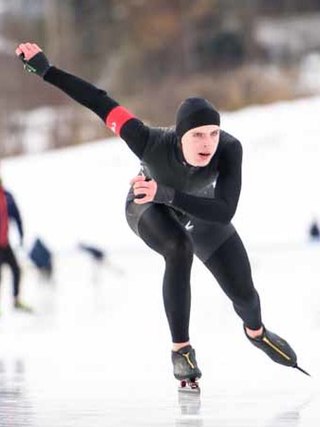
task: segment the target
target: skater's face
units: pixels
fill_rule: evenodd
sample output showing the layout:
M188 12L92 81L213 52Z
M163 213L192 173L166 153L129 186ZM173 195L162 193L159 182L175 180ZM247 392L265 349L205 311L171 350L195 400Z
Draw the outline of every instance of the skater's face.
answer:
M210 162L216 151L218 146L220 134L220 127L216 125L206 125L194 128L185 133L181 138L182 150L184 158L189 165L198 167L202 167L207 166Z

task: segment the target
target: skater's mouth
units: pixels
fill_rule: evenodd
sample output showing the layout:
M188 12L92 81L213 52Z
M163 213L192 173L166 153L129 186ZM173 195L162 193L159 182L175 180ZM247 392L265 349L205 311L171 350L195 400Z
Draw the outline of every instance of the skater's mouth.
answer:
M204 152L201 152L197 154L202 158L207 158L211 156L211 153Z

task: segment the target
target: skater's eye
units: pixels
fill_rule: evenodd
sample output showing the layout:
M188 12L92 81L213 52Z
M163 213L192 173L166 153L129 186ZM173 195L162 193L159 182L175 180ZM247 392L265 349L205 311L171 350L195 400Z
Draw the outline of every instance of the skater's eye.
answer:
M203 133L199 132L197 132L192 135L197 138L201 138L203 135Z
M210 135L213 137L220 135L219 134L219 130L215 130L213 131L212 131Z

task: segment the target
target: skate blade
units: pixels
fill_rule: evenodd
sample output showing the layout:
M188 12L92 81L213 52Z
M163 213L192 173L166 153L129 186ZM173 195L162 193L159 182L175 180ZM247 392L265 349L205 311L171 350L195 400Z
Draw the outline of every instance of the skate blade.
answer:
M292 366L297 369L298 369L298 370L306 375L311 377L311 375L306 371L297 365L294 365L296 366Z
M200 387L198 382L193 380L184 380L180 381L180 387L179 385L178 390L180 393L195 394L199 394L200 392Z

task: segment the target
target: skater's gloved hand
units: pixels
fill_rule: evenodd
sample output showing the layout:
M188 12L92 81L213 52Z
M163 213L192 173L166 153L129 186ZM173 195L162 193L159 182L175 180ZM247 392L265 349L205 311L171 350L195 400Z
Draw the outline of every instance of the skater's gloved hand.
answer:
M44 77L50 67L49 61L41 49L37 44L31 43L21 43L17 48L15 52L17 56L21 59L24 64L24 68L28 71L36 74L42 77Z
M157 189L157 185L156 181L152 180L147 180L146 176L140 175L139 175L131 179L130 184L132 185L134 194L135 195L134 202L138 204L144 204L150 202L152 202L155 196Z
M149 202L153 202L167 204L171 204L174 196L174 189L159 184L154 180L148 180L144 175L139 175L134 177L130 182L133 187L133 191L135 196L134 202L138 204L144 204Z

